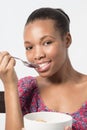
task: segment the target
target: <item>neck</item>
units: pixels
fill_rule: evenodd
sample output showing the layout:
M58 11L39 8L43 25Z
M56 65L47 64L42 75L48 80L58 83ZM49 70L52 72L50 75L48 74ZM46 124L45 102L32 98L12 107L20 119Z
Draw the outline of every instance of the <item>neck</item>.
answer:
M77 81L79 78L79 76L81 76L79 73L74 70L71 64L69 59L67 59L64 64L59 71L47 79L50 81L51 81L51 82L56 84L57 83L63 83L72 81L77 82Z

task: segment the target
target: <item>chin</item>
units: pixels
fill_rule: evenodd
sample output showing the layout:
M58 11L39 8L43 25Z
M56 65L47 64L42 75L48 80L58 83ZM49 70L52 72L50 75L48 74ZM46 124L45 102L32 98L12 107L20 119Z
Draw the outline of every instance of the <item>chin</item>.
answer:
M40 76L44 78L48 78L53 76L53 74L51 73L44 72L46 73L39 73Z

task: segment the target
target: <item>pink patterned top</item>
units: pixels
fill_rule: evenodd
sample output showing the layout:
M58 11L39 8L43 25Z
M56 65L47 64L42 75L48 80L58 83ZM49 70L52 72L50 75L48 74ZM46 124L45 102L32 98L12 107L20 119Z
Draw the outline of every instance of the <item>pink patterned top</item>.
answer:
M23 114L24 115L28 113L34 112L47 111L54 111L52 110L51 110L46 106L45 105L39 94L39 92L35 77L28 76L30 77L25 77L19 80L18 84L18 88L20 101L21 107ZM87 130L87 102L85 102L79 110L71 114L71 115L73 118L73 128L71 129L76 130ZM67 114L69 114L68 112Z

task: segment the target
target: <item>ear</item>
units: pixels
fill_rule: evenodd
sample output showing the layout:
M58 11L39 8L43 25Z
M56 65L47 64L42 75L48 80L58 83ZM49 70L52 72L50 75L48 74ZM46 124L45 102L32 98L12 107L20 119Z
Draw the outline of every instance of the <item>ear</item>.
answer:
M71 45L72 41L71 34L69 32L65 35L65 39L66 43L64 44L66 44L66 48L67 48Z

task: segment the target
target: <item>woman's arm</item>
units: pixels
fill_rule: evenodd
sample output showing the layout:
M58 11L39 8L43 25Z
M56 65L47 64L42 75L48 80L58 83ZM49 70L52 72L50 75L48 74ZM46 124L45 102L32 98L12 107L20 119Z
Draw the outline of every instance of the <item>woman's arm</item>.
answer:
M15 88L9 91L7 90L5 90L5 99L6 113L6 130L21 130L23 127L23 120L21 111L20 106L18 94L18 92L15 86L12 85L11 87Z
M5 92L5 99L6 115L6 125L5 129L8 130L21 130L23 127L23 119L21 110L20 105L18 93L18 86L17 88L18 79L15 72L14 68L15 62L13 58L11 58L10 54L7 52L0 52L0 78L2 81L4 86Z

